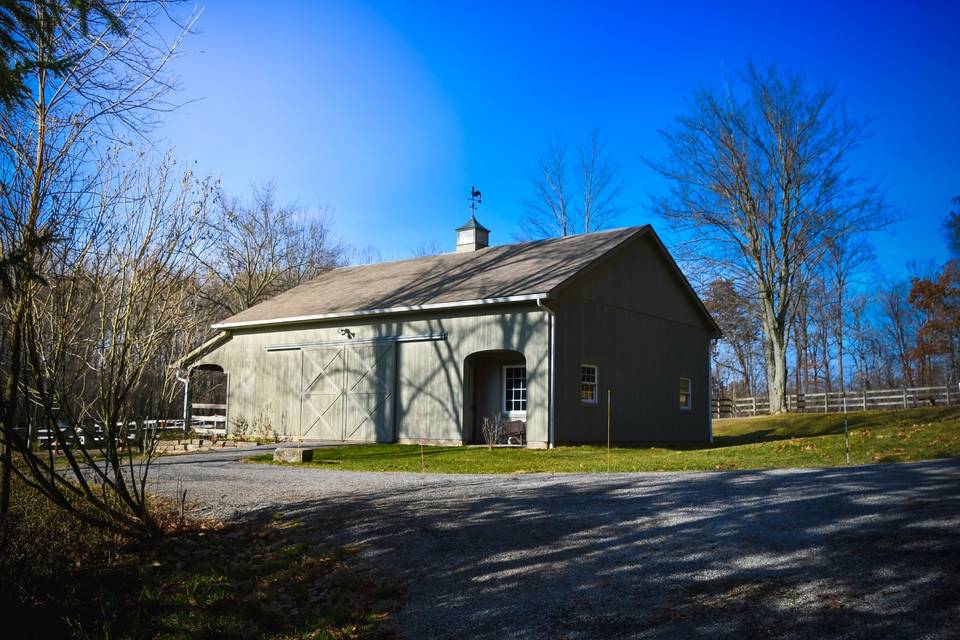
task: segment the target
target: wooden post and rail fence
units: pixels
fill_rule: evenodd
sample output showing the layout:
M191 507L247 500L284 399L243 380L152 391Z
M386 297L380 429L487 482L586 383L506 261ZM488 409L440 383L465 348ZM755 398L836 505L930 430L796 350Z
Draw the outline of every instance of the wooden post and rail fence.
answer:
M953 383L945 386L913 387L899 388L789 394L786 399L788 411L798 413L825 413L887 409L903 409L934 406L960 405L960 384ZM713 397L711 410L713 418L724 418L765 415L769 415L769 401L766 395L737 398Z

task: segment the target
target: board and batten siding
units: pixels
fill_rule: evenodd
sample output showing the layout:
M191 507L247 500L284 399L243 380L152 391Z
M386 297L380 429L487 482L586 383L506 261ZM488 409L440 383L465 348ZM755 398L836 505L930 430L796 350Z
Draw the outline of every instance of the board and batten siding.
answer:
M302 350L266 351L267 346L334 342L346 343L396 336L420 336L445 333L445 339L395 343L394 432L389 440L461 443L471 435L464 433L464 360L473 353L495 350L519 351L525 357L528 380L527 441L532 446L542 446L548 442L549 315L534 305L518 304L442 313L402 314L372 318L346 318L307 325L294 325L233 331L230 340L192 364L219 364L228 375L227 410L228 430L242 417L252 422L258 415L268 420L276 431L286 437L297 437L301 432ZM339 332L344 327L354 333L350 341Z
M642 237L613 252L599 264L564 287L556 303L557 375L557 408L556 437L558 442L605 442L607 434L607 390L612 390L612 437L615 442L704 441L710 440L709 397L709 353L711 329L694 299L685 291L686 286L650 238ZM597 405L583 404L579 396L581 364L597 365L600 397ZM690 378L693 390L691 410L679 408L679 378Z

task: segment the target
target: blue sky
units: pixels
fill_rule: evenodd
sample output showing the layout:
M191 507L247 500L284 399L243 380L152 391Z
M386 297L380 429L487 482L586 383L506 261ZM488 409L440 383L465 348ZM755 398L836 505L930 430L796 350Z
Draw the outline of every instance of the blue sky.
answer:
M275 181L280 200L335 208L337 231L352 246L376 246L386 258L408 257L412 249L432 240L452 249L455 227L467 220L469 187L476 184L485 194L479 219L493 230L492 243L512 242L530 190L527 176L537 155L551 137L574 141L600 126L629 186L618 226L652 222L670 244L670 233L647 209L648 194L663 192L665 185L642 161L664 153L656 129L668 127L697 87L730 80L749 59L805 73L812 85L830 81L855 119L869 121L870 137L852 157L852 168L875 178L904 220L875 238L880 266L894 278L904 274L908 259L941 261L947 256L940 223L960 189L960 51L958 46L959 2L647 2L339 2L272 3L211 0L207 3L186 48L195 52L176 61L185 100L196 100L168 117L158 137L180 157L219 177L228 193L244 197L254 182Z

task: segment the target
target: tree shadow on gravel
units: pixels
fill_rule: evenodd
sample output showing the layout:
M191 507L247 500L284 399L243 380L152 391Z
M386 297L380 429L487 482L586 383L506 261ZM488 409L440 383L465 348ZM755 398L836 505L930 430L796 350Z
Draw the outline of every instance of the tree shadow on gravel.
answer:
M911 465L880 465L812 471L592 476L492 476L300 502L253 514L251 518L275 517L295 525L300 535L330 544L349 544L360 550L358 560L371 570L402 578L408 599L390 623L407 637L548 638L701 638L723 636L798 638L948 637L956 631L960 602L960 465L950 460Z

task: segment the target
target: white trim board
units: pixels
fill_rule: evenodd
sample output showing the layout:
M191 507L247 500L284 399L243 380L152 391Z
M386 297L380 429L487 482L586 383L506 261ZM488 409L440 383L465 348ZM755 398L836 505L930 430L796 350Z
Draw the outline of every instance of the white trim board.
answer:
M358 310L276 318L272 319L244 321L212 324L212 327L218 329L230 329L265 326L311 322L333 319L372 316L435 310L486 306L487 305L534 301L548 298L547 292L524 295L451 302L433 303L422 305L390 307L380 309Z

